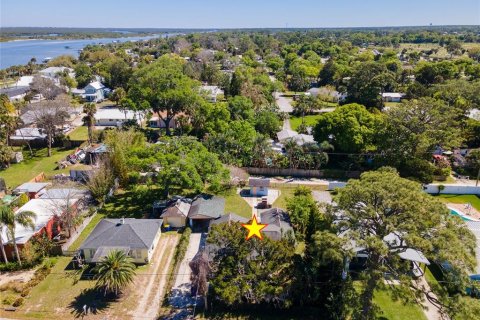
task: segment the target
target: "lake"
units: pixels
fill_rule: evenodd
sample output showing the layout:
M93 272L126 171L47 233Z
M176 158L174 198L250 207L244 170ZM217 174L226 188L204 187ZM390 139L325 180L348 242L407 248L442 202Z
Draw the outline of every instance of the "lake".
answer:
M111 38L84 39L64 40L25 40L4 42L0 42L0 70L15 65L20 65L27 64L33 56L37 59L37 63L41 63L46 57L54 57L62 55L70 55L78 57L79 53L78 51L82 49L87 45L100 43L107 44L115 41L118 42L135 41L151 39L161 37L158 35L152 35L154 36L133 37ZM164 34L160 36L165 38L168 34ZM170 34L167 36L171 36L174 34Z

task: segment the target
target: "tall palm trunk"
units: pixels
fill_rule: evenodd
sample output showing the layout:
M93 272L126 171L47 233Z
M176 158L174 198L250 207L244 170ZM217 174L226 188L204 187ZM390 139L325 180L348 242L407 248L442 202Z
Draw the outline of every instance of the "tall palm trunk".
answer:
M15 237L15 232L11 227L9 231L12 238L12 242L14 247L16 258L17 256L17 260L20 266L22 266L22 264L19 251L18 248Z
M8 263L8 261L4 247L3 241L1 236L2 232L2 230L0 227L0 246L2 254L3 259L5 263Z

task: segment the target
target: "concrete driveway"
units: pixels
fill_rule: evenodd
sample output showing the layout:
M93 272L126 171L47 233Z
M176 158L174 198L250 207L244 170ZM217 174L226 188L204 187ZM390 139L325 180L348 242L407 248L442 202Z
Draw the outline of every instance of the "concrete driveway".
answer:
M278 106L281 112L285 112L289 113L293 112L293 107L291 104L291 99L287 98L283 96L283 93L275 92L274 96L275 96L276 103Z
M190 283L191 270L189 266L190 261L193 259L200 249L204 247L206 238L206 234L200 233L192 233L189 240L189 244L186 251L185 256L180 265L178 270L169 300L171 305L176 308L185 308L194 304L195 300L191 295L191 281Z

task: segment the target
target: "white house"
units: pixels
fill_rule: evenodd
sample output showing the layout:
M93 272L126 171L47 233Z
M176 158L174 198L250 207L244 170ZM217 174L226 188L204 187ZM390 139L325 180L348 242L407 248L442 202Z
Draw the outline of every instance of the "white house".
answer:
M140 120L137 119L134 111L128 110L123 111L117 108L105 108L103 109L99 109L94 116L95 120L95 125L98 126L121 127L124 122L131 120L136 120L137 123L140 124Z
M84 89L85 93L83 95L86 101L93 102L100 102L104 100L106 95L106 92L109 91L102 83L98 81L94 81L87 85Z
M59 79L58 75L65 72L68 72L69 76L73 78L75 77L75 75L73 71L73 69L65 67L49 67L47 68L39 71L39 74L44 77L48 78L56 82L57 83L59 83Z
M218 86L214 86L204 85L200 88L202 92L206 93L207 99L210 102L217 102L217 97L224 94L223 90L221 90Z
M403 93L387 92L383 93L382 94L382 100L385 102L400 102L404 95Z

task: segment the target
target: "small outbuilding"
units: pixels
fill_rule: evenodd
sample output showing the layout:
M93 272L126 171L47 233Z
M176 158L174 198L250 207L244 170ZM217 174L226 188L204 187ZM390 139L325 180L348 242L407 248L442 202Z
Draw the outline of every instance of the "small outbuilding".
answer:
M270 186L270 179L266 178L249 178L250 195L254 197L259 197L268 196L268 189Z

